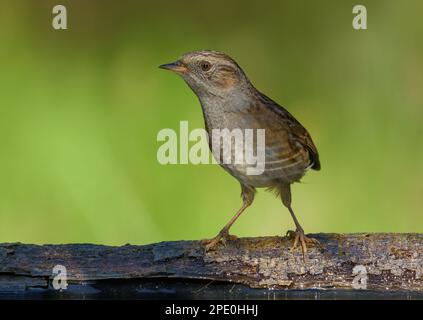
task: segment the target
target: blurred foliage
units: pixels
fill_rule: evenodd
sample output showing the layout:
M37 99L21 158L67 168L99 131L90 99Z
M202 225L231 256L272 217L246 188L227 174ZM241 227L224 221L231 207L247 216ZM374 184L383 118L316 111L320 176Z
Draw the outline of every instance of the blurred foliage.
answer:
M307 232L423 232L423 150L421 140L423 133L423 2L419 0L393 1L359 1L368 8L368 31L356 31L351 27L353 1L324 0L320 1L195 1L179 0L132 1L68 0L59 2L67 6L69 30L57 32L51 28L52 10L57 1L3 0L0 10L0 182L0 242L13 241L42 243L91 242L108 244L143 243L165 240L204 238L214 236L241 205L239 184L217 165L160 165L156 159L158 131L164 128L178 129L180 120L189 120L191 129L203 127L202 113L196 98L179 77L158 69L157 65L172 61L186 51L208 49L224 51L236 59L259 89L283 105L309 129L321 153L322 172L309 172L302 182L293 187L294 209ZM233 226L233 233L242 236L283 234L293 226L289 213L272 194L260 191L254 204Z

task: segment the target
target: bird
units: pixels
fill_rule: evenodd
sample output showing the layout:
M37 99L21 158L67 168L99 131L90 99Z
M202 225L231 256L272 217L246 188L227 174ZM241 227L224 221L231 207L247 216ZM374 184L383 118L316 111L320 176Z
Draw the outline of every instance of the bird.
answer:
M181 76L199 99L204 118L206 131L210 135L214 130L255 129L264 129L265 135L264 153L265 165L263 173L255 175L246 173L246 162L236 164L219 162L220 165L240 183L241 188L242 206L214 238L205 240L207 251L216 250L219 244L237 238L229 234L230 228L239 217L253 202L257 188L263 188L275 192L292 217L296 230L286 232L293 240L292 250L301 247L304 257L307 253L307 244L320 244L316 239L306 236L292 208L291 185L301 179L309 169L320 170L321 166L318 151L309 133L301 123L288 111L270 98L256 89L243 70L234 59L222 52L211 50L200 50L185 53L174 62L160 65L159 68L172 71Z

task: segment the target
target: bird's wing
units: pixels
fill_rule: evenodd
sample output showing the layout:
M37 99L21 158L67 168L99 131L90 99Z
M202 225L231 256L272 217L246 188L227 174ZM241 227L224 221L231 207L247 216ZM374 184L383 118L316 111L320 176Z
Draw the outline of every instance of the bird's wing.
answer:
M282 122L284 127L289 129L289 135L294 141L299 143L306 149L309 154L310 160L310 167L315 170L320 170L321 168L318 151L310 135L307 130L303 127L299 121L285 109L274 101L263 94L259 93L259 97L260 105L272 113Z
M307 150L309 153L311 162L310 165L312 169L316 170L320 170L321 168L318 151L310 135L306 129L289 113L290 121L296 123L291 127L294 138L300 142Z

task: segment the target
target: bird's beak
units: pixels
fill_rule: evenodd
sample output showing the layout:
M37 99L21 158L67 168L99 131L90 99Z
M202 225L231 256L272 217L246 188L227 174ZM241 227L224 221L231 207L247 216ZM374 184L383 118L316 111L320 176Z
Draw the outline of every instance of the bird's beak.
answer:
M173 71L179 73L183 73L187 71L187 68L180 60L174 61L176 62L161 65L158 67L167 70Z

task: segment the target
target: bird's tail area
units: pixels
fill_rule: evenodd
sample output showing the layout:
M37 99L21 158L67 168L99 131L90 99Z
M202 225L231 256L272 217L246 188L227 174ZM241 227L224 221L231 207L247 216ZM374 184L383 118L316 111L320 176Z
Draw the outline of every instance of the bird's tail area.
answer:
M313 169L317 171L321 170L321 166L318 152L316 151L318 150L313 151L310 147L307 147L307 150L309 154L310 162L309 168Z
M266 191L269 191L273 193L277 197L281 197L281 199L285 197L286 198L288 194L290 199L290 197L291 192L290 191L290 184L284 183L279 183L281 184L276 184L267 188L266 187Z
M266 191L268 191L272 193L277 197L281 196L280 195L280 191L281 192L279 187L276 185L272 186L268 187L267 186Z

